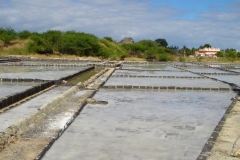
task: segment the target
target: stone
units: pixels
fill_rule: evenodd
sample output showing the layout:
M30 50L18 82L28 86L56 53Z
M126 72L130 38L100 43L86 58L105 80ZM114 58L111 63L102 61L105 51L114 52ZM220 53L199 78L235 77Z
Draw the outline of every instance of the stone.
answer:
M96 100L92 98L88 98L87 101L88 104L93 104L97 101Z
M235 153L235 157L240 157L240 150Z

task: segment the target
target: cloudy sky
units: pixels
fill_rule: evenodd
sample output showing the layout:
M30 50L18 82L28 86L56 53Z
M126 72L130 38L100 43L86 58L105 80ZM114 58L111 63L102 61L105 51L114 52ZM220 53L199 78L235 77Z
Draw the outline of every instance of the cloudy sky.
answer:
M234 48L240 50L240 0L0 0L0 27L5 28L10 27L18 31L25 30L41 32L49 30L59 30L63 31L72 30L84 32L93 34L100 38L105 36L109 36L118 41L125 37L131 37L136 41L144 39L149 39L154 40L158 38L165 38L170 45L175 45L181 47L185 45L190 48L195 47L209 43L214 47L218 47L222 49L229 48Z

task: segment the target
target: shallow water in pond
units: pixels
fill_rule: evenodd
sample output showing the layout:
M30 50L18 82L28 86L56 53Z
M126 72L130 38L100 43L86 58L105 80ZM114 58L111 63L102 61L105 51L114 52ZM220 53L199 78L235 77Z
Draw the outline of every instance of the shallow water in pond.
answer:
M187 79L169 78L124 78L119 78L111 77L106 83L104 86L115 85L124 85L143 86L168 86L187 87L198 87L217 88L229 88L230 86L221 82L216 81L209 79Z
M48 80L57 80L66 76L71 75L83 70L87 69L87 67L72 67L74 68L68 67L41 67L43 66L38 67L24 66L25 67L15 66L16 67L10 66L6 66L2 67L1 65L0 70L0 78L11 78L9 79L18 78L23 78Z
M115 75L127 75L144 76L183 76L196 77L200 77L199 75L188 72L184 72L172 71L153 71L155 70L151 71L137 71L121 70L117 70L112 74Z
M217 69L212 68L208 68L206 69L187 69L190 71L198 73L232 73L230 72L224 71Z
M41 83L35 82L17 82L19 83L15 82L0 82L0 99L10 95L15 94L18 92L21 92L31 88L33 86L39 85Z
M85 72L69 80L68 81L69 84L78 84L79 82L83 82L87 80L94 75L99 72L100 72L100 70L92 69L92 70Z
M125 65L124 64L123 69L135 69L150 70L174 70L178 71L181 70L174 67L166 65L149 65L135 66L131 66Z
M128 160L149 159L178 160L192 160L197 158L207 140L230 104L230 99L237 94L234 92L129 92L107 91L100 91L93 97L98 100L108 101L108 105L101 105L97 104L93 105L88 104L77 118L46 154L43 159L52 159L50 160L65 159L73 160L78 158L85 159L130 159Z

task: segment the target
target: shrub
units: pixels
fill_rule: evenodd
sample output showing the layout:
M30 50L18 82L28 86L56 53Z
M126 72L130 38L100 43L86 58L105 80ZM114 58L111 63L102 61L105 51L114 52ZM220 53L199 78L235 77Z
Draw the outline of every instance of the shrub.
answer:
M171 55L165 54L159 54L158 59L160 61L173 61L173 57Z

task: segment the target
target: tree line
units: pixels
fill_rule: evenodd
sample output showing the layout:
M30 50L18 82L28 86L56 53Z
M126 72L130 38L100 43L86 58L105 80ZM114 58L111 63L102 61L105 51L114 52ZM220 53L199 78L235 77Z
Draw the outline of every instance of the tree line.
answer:
M6 46L11 45L11 42L18 39L23 40L28 40L27 49L28 53L49 54L70 54L80 56L95 56L105 58L119 59L123 59L126 57L135 57L144 58L149 61L173 61L173 56L178 56L183 57L193 55L195 55L195 51L202 48L211 48L211 44L200 45L199 48L189 48L184 45L181 49L177 46L169 46L167 40L163 38L159 38L155 40L141 40L135 43L131 44L124 44L120 45L110 37L105 37L101 39L94 35L82 32L70 31L63 32L58 30L49 30L45 32L41 33L36 32L32 32L25 30L18 32L11 28L0 28L0 40L2 41L2 45L6 47ZM233 49L227 49L217 53L217 57L227 57L230 61L240 57L240 53Z

